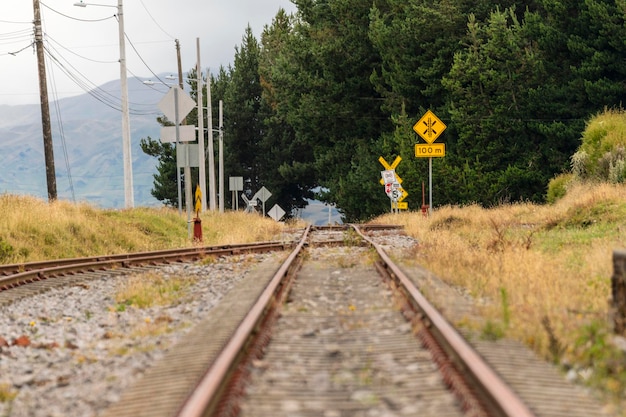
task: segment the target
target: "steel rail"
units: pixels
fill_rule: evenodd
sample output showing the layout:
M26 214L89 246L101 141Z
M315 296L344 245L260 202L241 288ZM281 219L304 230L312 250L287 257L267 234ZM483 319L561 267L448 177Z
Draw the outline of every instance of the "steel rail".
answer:
M358 234L375 248L382 261L383 268L387 269L387 274L397 282L415 301L417 308L430 324L429 331L433 333L437 341L447 354L456 358L456 365L463 368L464 373L469 372L473 383L478 384L488 403L489 411L503 417L537 417L509 386L485 361L476 351L420 292L415 285L399 267L394 263L383 249L361 231L358 226L353 225Z
M311 227L310 224L306 229L301 239L295 248L281 265L254 305L250 310L224 348L207 371L178 413L176 417L199 417L208 415L219 406L218 394L222 391L222 383L228 374L233 373L238 365L235 360L241 353L243 349L249 342L251 336L267 315L271 313L272 303L274 308L282 301L277 295L287 285L283 281L285 277L293 276L299 266L295 266L301 252L306 243Z
M261 252L281 250L293 247L294 243L276 242L258 242L260 243L211 246L153 251L80 258L74 258L18 264L4 265L0 267L0 272L6 276L0 276L0 291L9 289L27 283L84 271L91 271L150 264L155 265L199 258L212 255L218 256L249 252Z

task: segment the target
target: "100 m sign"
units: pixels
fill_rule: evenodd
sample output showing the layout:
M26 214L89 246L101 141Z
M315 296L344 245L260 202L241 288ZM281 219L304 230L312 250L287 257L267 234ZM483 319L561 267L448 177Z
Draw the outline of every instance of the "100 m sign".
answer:
M415 157L423 157L421 158L430 157L445 157L445 144L441 143L435 143L433 144L415 144Z

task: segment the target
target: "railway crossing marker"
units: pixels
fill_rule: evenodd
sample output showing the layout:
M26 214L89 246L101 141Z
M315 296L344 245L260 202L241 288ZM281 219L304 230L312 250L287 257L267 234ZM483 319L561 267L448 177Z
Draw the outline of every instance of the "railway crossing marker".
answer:
M403 159L399 156L397 156L392 164L387 163L387 162L382 156L378 159L385 169L386 170L395 171L395 169ZM395 177L398 183L402 184L402 179L394 172ZM381 178L380 182L382 186L383 185L385 184L384 180Z
M414 131L427 142L427 145L419 144L415 144L415 157L420 158L429 157L429 204L428 208L430 214L432 207L432 157L445 157L445 144L441 143L433 143L442 133L448 127L429 109L413 127Z
M391 200L391 209L404 210L408 209L408 202L402 201L409 195L401 186L402 180L395 171L395 169L403 159L399 156L397 156L392 164L390 164L381 156L378 161L384 166L385 170L381 172L381 178L379 182L385 187L385 192Z
M276 204L269 210L268 215L277 222L280 221L285 214L285 211L278 205Z
M272 194L267 188L263 186L262 188L258 190L252 198L254 200L258 199L261 200L262 204L263 215L264 217L266 213L265 210L265 202L270 198Z
M249 213L253 213L257 204L257 202L256 198L248 199L245 194L246 193L241 193L241 197L244 201L246 203L246 207L244 211L244 212Z

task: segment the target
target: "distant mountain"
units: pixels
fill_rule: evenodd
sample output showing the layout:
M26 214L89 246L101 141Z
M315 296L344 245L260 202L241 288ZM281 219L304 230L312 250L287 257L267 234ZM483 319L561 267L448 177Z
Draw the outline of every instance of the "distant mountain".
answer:
M121 113L88 94L64 99L50 105L58 199L84 201L103 208L124 208L124 192L121 123ZM0 193L28 194L47 199L47 191L41 122L40 104L14 106L0 105ZM139 145L141 138L160 136L160 127L155 118L162 112L158 109L158 102L163 98L164 92L145 86L142 79L130 78L129 83L131 142L135 206L152 206L161 204L151 194L157 161L142 152ZM107 91L119 97L120 85L118 80L101 86L97 91L100 98ZM109 100L119 107L119 99L111 96ZM74 190L72 195L69 171Z
M101 208L121 208L125 207L121 126L121 113L88 94L64 99L50 105L58 199L85 202ZM0 193L27 194L47 199L47 191L40 104L14 106L0 105ZM158 206L162 204L151 195L157 160L143 153L139 145L141 139L148 137L155 139L160 138L160 127L155 118L162 114L157 104L165 95L163 88L157 89L144 85L142 79L130 78L129 91L134 200L135 206ZM310 201L308 207L299 215L310 223L318 225L328 224L329 218L328 207L317 201ZM119 96L120 81L113 81L98 88L97 96L101 98L105 91ZM339 213L332 207L330 219L332 223L341 222ZM120 99L110 98L117 105ZM74 190L72 194L69 171Z

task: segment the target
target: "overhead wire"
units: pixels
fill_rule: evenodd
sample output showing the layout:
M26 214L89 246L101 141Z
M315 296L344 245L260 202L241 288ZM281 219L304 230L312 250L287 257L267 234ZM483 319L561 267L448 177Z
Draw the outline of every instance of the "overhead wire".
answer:
M115 14L107 17L106 18L94 19L81 19L71 16L65 14L58 11L54 9L42 2L40 2L40 4L53 12L71 20L83 22L93 23L94 22L99 22L111 19L115 17Z
M44 45L44 50L51 59L53 63L63 71L77 86L96 99L114 110L121 111L121 105L118 104L119 99L94 84L67 61L65 65L53 52L49 43ZM74 70L76 72L71 72L70 68Z
M150 67L138 51L134 44L130 39L127 34L128 33L124 33L124 36L137 56L148 70L161 82L165 84L166 83L162 80L160 78ZM116 16L116 18L119 23L119 20Z
M0 55L10 55L15 56L25 50L30 48L34 45L34 41L28 45L16 51L8 52L1 54Z
M3 33L0 33L0 46L6 46L12 49L15 47L12 45L20 44L24 45L24 43L28 42L28 44L16 50L10 50L6 52L0 52L0 56L10 55L14 56L33 45L33 32L32 28L15 31Z
M32 29L22 29L24 30L2 33L0 33L0 40L14 40L16 39L21 40L31 38L33 33Z
M25 22L17 21L13 21L1 20L0 18L0 23L15 24L23 24L32 25L33 22L31 21L23 21Z
M77 86L102 103L117 111L122 111L120 99L119 97L105 90L91 81L66 59L59 53L48 41L44 46L44 50L51 59ZM135 108L129 108L129 114L136 115L147 115L154 114L154 111L139 110ZM153 106L150 104L129 102L129 105L140 106Z
M174 40L175 38L162 28L162 27L154 18L150 12L145 5L143 1L144 0L140 0L140 2L146 12L151 19L160 30L166 35L171 39L169 40Z
M108 60L106 61L102 60L98 60L81 55L64 46L53 38L48 34L46 34L46 40L51 41L56 45L66 51L77 57L87 61L90 61L95 63L112 64L116 64L120 61L118 60Z
M61 48L66 51L81 59L99 63L116 63L120 61L101 61L88 58L71 50L46 34L45 39L47 44L44 49L46 53L54 64L58 66L71 80L87 93L109 107L117 111L121 111L121 105L119 97L112 95L93 83L64 57L58 48ZM134 108L129 108L129 113L135 115L143 115L158 114L153 108L155 103L148 104L129 102ZM113 18L119 21L119 17L115 14L106 18L93 20L77 19L60 12L41 2L48 9L60 15L69 19L86 22L99 22ZM145 67L161 82L165 84L149 66L137 49L126 33L124 33L125 38L128 42ZM149 111L137 109L136 107L151 107ZM57 49L52 43L59 46ZM132 73L127 67L127 72ZM151 18L154 19L146 9ZM135 75L133 74L136 78L140 78Z
M59 99L54 76L54 72L51 67L50 76L52 88L52 93L54 98L53 103L55 108L55 112L57 117L57 123L61 140L67 174L70 190L72 198L72 201L76 203L76 199L75 192L68 154L67 149L66 138L64 129L64 125L62 119L62 114L60 108Z

